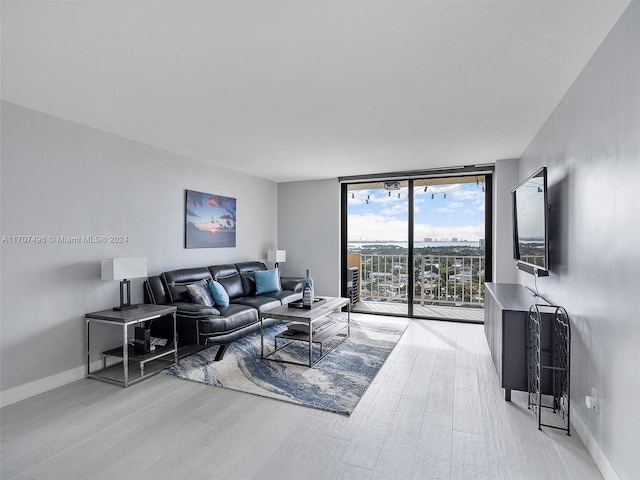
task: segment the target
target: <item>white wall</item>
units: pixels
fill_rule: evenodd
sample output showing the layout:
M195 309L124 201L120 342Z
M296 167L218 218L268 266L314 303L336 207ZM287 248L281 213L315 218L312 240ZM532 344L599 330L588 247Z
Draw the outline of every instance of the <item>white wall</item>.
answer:
M337 179L326 180L278 183L278 241L277 248L287 250L287 262L280 265L285 276L295 276L304 275L306 268L310 269L317 295L340 296L340 185Z
M640 426L638 403L640 396L640 316L640 2L633 1L523 155L520 162L520 181L544 164L549 168L551 238L550 277L537 280L540 293L552 302L566 307L572 319L572 419L607 478L638 479L640 464L638 433ZM584 399L592 387L598 390L599 410L586 410ZM533 278L520 273L520 281L531 286Z
M513 159L496 161L495 165L493 191L493 282L500 283L517 283L517 270L513 258L512 203L511 192L518 184L518 159Z
M266 249L276 241L277 191L275 183L208 165L11 104L2 103L2 235L68 235L124 235L129 241L119 244L1 243L1 388L5 404L59 383L82 377L85 361L84 314L116 305L118 301L118 282L100 281L100 258L123 256L147 256L149 276L170 269L258 259L266 260ZM184 249L184 189L190 189L237 198L237 248L205 249ZM133 301L142 302L141 278L132 281Z

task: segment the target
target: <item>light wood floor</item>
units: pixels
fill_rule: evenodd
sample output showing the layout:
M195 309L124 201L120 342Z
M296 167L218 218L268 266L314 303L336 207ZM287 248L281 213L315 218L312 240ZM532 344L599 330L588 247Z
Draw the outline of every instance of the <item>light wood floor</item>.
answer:
M348 417L160 375L125 389L93 380L83 380L1 409L1 479L84 479L306 479L598 479L603 478L577 435L548 430L538 431L534 416L526 409L524 395L514 392L514 403L505 403L480 325L412 320L406 333L350 417Z

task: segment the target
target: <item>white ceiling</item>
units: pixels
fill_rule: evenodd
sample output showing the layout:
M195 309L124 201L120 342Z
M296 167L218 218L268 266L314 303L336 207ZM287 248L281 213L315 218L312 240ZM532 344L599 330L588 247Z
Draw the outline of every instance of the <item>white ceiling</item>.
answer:
M629 1L352 1L348 0L246 1L131 0L127 1L2 1L2 99L169 151L275 181L289 181L461 165L491 163L498 159L519 157L615 23Z

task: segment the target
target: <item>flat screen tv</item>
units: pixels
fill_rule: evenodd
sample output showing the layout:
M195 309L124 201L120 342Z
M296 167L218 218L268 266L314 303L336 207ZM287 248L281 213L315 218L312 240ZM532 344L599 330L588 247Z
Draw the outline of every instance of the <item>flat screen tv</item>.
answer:
M547 179L547 167L542 167L512 191L513 205L513 234L514 256L517 268L527 273L537 276L548 276L549 272L548 204Z

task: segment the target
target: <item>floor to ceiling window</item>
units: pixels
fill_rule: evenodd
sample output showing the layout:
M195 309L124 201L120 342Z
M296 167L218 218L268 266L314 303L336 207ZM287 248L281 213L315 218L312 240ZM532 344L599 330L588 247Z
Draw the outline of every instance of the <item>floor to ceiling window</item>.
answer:
M357 302L353 307L353 311L474 322L483 322L484 282L491 280L490 261L491 229L491 175L489 171L481 174L457 176L428 176L405 179L376 179L371 181L343 183L343 258L347 272L344 278L345 287L352 285L352 276L357 278Z

